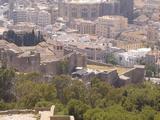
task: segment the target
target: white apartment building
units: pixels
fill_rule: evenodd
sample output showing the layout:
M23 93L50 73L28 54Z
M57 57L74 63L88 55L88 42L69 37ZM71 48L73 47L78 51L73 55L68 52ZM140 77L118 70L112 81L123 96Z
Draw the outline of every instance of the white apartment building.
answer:
M14 23L22 22L26 22L28 17L27 12L26 10L22 9L16 9L15 11L14 9L12 16Z
M126 67L134 67L132 66L141 64L142 61L145 61L145 58L147 54L151 51L151 48L139 48L141 49L134 50L130 50L126 52L118 53L113 54L115 55L116 61L119 65Z
M101 36L109 38L112 38L116 36L120 31L125 30L128 26L128 19L122 16L102 16L104 17L99 17L96 21L96 34L97 36Z
M27 13L28 17L28 22L30 22L36 24L37 24L38 16L38 12L39 14L38 10L34 9L35 8L31 8L27 10L28 14Z
M40 11L38 15L37 25L44 27L51 24L51 14L49 12L45 11Z
M42 10L38 11L38 9L32 8L23 9L25 8L21 9L17 9L13 11L13 13L12 17L15 24L17 23L24 22L28 22L33 23L42 27L46 27L44 26L49 25L51 24L51 13L47 12L49 11Z

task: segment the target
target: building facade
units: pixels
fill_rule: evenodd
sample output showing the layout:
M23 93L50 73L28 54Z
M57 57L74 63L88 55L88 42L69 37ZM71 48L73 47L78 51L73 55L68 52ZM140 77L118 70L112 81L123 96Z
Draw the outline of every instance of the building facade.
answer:
M81 19L75 19L75 20L71 22L70 27L74 29L78 30L78 33L83 34L87 34L94 35L95 33L95 23L94 22Z
M69 20L77 19L78 18L82 18L86 20L94 20L98 17L105 15L116 15L120 14L120 2L116 0L103 0L105 1L97 0L91 0L93 1L85 0L78 0L80 1L72 0L65 0L60 2L59 3L59 16L63 17Z
M114 37L118 34L119 34L120 31L125 30L128 26L128 22L127 18L125 18L121 16L102 16L104 17L99 17L96 21L96 34L97 36L101 36L109 38L113 38Z
M40 11L38 15L37 25L44 27L51 24L51 14L49 12L45 11Z
M15 9L17 10L13 10L12 17L12 18L14 22L15 23L22 22L26 22L28 17L27 12L26 10L22 9Z
M134 6L134 0L120 0L120 11L121 15L129 19L127 20L130 22L132 22L133 18L133 12L134 8L133 10Z
M14 22L14 24L16 24L22 22L29 22L33 23L42 27L46 27L44 26L49 25L51 24L51 13L47 11L43 10L41 10L33 8L29 8L25 9L23 8L19 9L20 8L13 10L12 17L12 18Z

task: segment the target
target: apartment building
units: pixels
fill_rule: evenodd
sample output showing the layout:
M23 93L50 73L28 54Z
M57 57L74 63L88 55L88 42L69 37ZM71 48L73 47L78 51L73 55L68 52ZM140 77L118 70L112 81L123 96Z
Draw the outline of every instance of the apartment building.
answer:
M85 20L81 19L75 19L75 20L71 22L70 27L74 29L78 30L78 33L83 34L90 34L91 35L95 34L95 23L92 21Z
M108 38L112 38L119 34L121 31L125 30L128 26L128 19L124 17L120 16L102 16L104 17L99 17L96 21L96 35L99 36L107 37Z
M37 8L27 8L21 7L23 8L18 8L13 10L12 18L14 22L14 24L16 24L22 22L28 22L33 23L42 27L46 27L44 26L52 24L51 23L51 13L45 10L40 10Z

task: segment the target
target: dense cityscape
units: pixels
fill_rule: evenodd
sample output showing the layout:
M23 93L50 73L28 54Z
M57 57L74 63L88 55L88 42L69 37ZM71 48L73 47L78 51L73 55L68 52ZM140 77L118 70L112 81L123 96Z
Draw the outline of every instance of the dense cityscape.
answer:
M160 120L160 0L0 0L0 120Z

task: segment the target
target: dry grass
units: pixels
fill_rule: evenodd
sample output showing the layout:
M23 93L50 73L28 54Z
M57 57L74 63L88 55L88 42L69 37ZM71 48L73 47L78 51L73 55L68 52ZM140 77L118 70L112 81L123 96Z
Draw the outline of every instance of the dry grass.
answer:
M128 68L113 66L107 66L93 65L87 65L87 68L100 71L108 71L109 72L116 69L119 75L120 74L121 74L127 71L128 69Z

